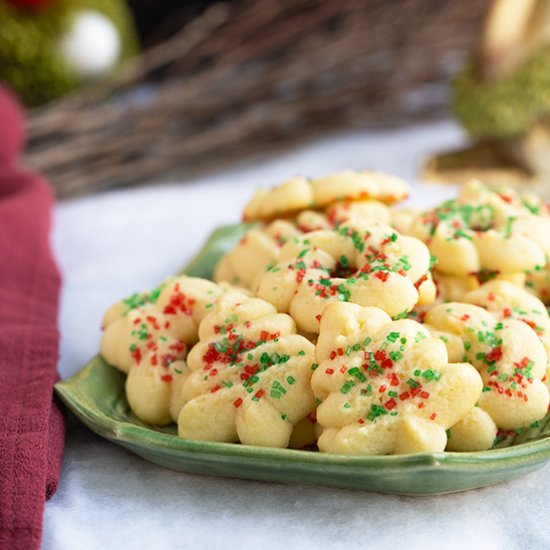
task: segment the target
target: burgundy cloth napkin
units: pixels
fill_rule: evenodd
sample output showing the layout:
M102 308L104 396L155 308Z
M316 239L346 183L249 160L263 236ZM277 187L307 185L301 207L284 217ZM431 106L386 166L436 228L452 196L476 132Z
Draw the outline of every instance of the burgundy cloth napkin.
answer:
M56 490L63 450L65 429L63 416L53 399L53 385L57 377L58 341L57 321L60 277L49 247L52 195L46 182L37 175L16 168L16 156L21 144L21 124L20 111L8 93L0 87L0 406L2 410L0 417L0 550L31 550L40 546L44 503Z

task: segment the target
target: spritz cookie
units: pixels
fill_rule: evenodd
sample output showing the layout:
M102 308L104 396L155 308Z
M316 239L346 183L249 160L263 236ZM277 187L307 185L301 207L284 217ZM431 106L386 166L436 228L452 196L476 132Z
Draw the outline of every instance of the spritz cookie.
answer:
M243 216L245 221L260 220L268 220L280 217L292 216L303 210L323 208L340 201L357 201L369 199L373 199L386 204L391 204L407 198L409 191L408 184L396 176L374 171L344 171L323 177L310 179L300 176L292 178L271 189L259 189L245 208Z
M482 380L475 368L467 363L449 364L445 345L438 339L433 337L423 325L408 319L394 321L381 309L346 303L333 303L326 308L322 318L316 356L318 365L312 377L312 388L319 402L317 419L323 429L318 444L320 451L355 455L390 454L443 451L447 442L446 430L459 421L473 408L481 393Z
M213 312L204 319L199 328L200 340L189 353L187 360L192 372L182 385L181 395L185 403L178 417L178 434L184 438L224 442L240 442L244 444L274 447L287 447L295 426L313 412L315 405L310 383L314 358L314 346L310 341L296 333L295 323L290 316L278 313L272 305L258 298L246 298L228 293L217 302Z
M541 419L547 412L549 401L549 392L543 381L547 368L547 355L544 346L536 333L527 323L510 317L499 320L486 310L475 305L452 302L438 305L429 310L425 317L426 324L452 336L458 336L463 342L462 360L470 362L480 371L484 384L483 391L478 403L479 407L489 414L499 429L509 430L528 426L533 422ZM459 360L459 356L451 357L457 350L448 347L451 360Z
M156 425L163 425L177 419L182 403L180 396L181 385L189 373L185 360L188 349L197 341L198 325L226 289L210 281L182 276L168 281L152 292L138 293L112 306L104 316L104 331L100 346L101 354L111 365L128 374L126 381L126 393L130 407L136 416L145 422Z
M350 301L361 305L379 307L393 317L406 314L418 303L430 303L435 297L435 286L430 275L430 255L426 246L417 239L401 235L387 224L362 222L355 221L343 224L332 230L314 231L288 241L280 251L278 263L270 268L260 280L257 291L259 297L275 305L278 311L290 313L302 331L316 334L319 330L319 321L325 306L334 301Z
M258 279L268 268L276 263L282 246L291 238L311 231L332 229L348 221L353 220L388 223L390 218L389 211L386 205L376 200L362 200L364 201L335 203L325 211L305 210L299 213L294 221L278 219L266 225L250 229L233 248L223 255L216 265L213 278L217 282L225 281L231 284L250 289L256 288Z
M264 273L268 266L276 264L281 247L291 238L303 233L293 222L282 220L276 220L265 226L253 228L246 233L233 248L223 255L216 265L213 277L216 282L227 282L234 285L250 289L256 286L258 278Z
M474 180L464 186L457 198L446 201L437 207L421 214L410 224L409 233L427 243L431 252L437 259L437 270L446 275L465 276L484 271L512 274L530 271L545 265L547 260L546 255L550 246L541 235L542 228L546 226L546 231L550 231L550 218L537 217L504 200L501 195L488 189L480 182Z

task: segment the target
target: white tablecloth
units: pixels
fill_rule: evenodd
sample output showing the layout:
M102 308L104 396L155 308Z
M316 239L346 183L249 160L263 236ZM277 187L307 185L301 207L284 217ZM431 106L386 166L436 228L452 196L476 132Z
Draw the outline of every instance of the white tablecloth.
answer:
M550 467L508 484L453 495L414 498L326 488L282 485L177 473L156 466L95 435L73 420L69 424L63 470L58 492L45 508L43 548L49 550L109 549L218 548L307 548L500 549L550 549L549 511ZM256 186L275 183L293 174L317 175L345 168L379 168L413 180L422 158L430 152L462 143L462 134L452 123L438 123L396 131L347 133L315 142L269 160L257 161L187 183L120 191L61 203L56 208L53 244L64 278L60 318L61 336L60 374L65 378L79 370L97 351L103 310L121 297L152 286L187 263L216 225L237 222L242 207ZM428 204L450 194L445 186L416 186L414 202Z

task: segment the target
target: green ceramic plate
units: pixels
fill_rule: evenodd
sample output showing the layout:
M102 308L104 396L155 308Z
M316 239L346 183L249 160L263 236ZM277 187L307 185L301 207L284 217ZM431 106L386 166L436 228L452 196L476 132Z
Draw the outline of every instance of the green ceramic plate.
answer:
M536 426L502 440L490 451L470 453L438 453L392 456L354 457L313 452L263 448L240 445L184 440L177 437L175 425L158 430L142 423L131 413L124 392L124 375L107 364L101 357L97 356L76 375L55 385L57 393L70 410L87 426L100 435L159 465L186 472L279 482L309 484L369 490L387 493L412 494L434 494L458 491L490 485L514 479L543 466L550 458L550 415ZM243 235L247 227L240 225L221 228L214 233L198 256L184 269L187 274L209 278L217 258Z

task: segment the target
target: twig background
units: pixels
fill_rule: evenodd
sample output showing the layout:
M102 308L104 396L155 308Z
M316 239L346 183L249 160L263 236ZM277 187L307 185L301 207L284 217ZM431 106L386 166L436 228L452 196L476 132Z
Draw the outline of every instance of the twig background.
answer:
M111 77L72 96L33 111L30 120L27 164L49 176L57 195L63 198L175 176L182 177L276 147L286 146L304 138L343 127L381 127L439 116L448 109L448 82L477 41L490 2L482 0L357 0L243 0L214 4L174 36L142 54Z

